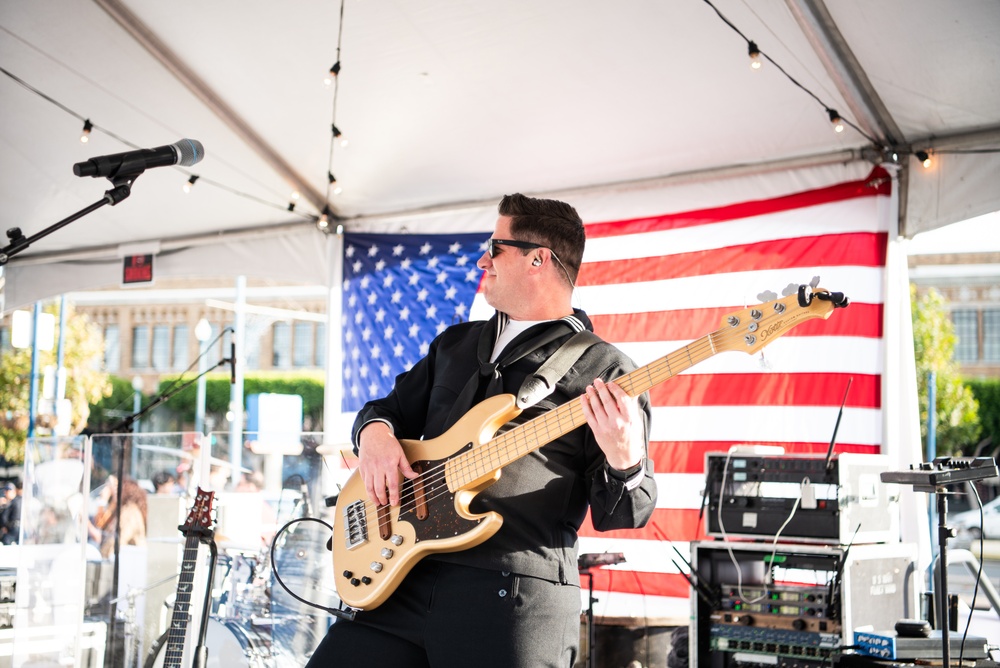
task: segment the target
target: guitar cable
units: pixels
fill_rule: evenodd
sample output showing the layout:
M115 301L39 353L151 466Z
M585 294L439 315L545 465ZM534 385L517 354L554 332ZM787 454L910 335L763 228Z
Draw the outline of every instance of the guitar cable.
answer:
M285 591L297 601L326 612L338 618L353 621L356 614L356 610L339 608L330 608L313 602L301 597L290 589L281 578L278 572L278 563L276 559L275 552L279 537L297 523L310 521L318 523L327 528L332 534L333 528L330 524L320 519L311 517L294 518L287 522L280 528L271 541L270 550L270 556L274 578Z

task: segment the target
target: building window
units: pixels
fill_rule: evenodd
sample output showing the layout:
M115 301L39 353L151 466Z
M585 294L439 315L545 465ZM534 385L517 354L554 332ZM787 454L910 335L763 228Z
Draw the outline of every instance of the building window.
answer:
M189 329L187 325L178 325L173 328L172 363L172 369L179 371L186 369L190 362L189 355Z
M272 367L277 368L291 368L291 329L288 323L284 322L278 322L273 325Z
M316 366L320 368L325 368L326 336L324 323L316 323L316 353L315 358Z
M104 370L113 373L119 371L121 358L119 326L115 324L106 326L103 333L104 337Z
M5 351L11 348L11 342L10 340L11 336L9 327L3 326L5 327L0 327L0 351Z
M148 369L150 365L149 349L150 337L149 327L145 325L141 325L133 328L132 351L132 356L131 365L133 369Z
M983 319L983 361L994 363L1000 362L1000 309L984 309L982 313Z
M152 364L154 369L158 371L164 371L169 368L170 356L170 330L169 326L163 325L155 325L152 330Z
M261 357L260 352L262 338L261 329L256 327L252 328L248 327L245 331L245 335L247 342L245 354L242 356L245 362L245 369L250 370L255 370L260 369L260 361Z
M312 323L308 322L297 322L294 326L293 346L292 353L293 356L292 363L294 367L311 367L313 362L314 338L314 328Z
M978 361L978 314L976 310L968 309L957 309L952 312L952 318L957 339L954 354L955 361L962 363L970 363Z

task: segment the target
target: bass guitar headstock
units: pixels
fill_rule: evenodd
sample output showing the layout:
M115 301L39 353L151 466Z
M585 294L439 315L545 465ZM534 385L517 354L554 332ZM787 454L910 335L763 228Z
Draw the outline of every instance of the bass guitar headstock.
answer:
M740 351L752 354L805 320L816 318L828 318L834 309L849 306L849 300L843 293L831 292L823 288L799 285L796 293L729 314L722 319L722 327L710 336L713 347L720 351L725 350Z

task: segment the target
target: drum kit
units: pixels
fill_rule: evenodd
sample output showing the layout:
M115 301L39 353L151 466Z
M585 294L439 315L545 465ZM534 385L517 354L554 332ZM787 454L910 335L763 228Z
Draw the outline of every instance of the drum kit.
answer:
M316 574L331 570L328 564L317 562L328 557L322 538L310 536L307 530L288 538L275 553L276 565L272 563L268 547L255 553L239 549L223 549L218 556L212 591L211 611L204 640L208 655L204 668L242 667L251 668L284 668L304 665L322 638L332 620L328 614L295 600L274 579L275 566L285 584L302 597L325 606L336 607L339 600L325 584L311 580ZM164 666L169 630L153 643L146 657L144 668L158 668ZM171 596L165 602L168 620L174 601ZM185 656L195 643L190 637L185 647ZM189 628L187 634L197 636L197 628Z

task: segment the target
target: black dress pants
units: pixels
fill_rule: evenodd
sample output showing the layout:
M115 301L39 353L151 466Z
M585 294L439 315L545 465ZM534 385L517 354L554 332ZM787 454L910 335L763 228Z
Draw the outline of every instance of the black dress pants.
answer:
M531 668L548 667L571 668L578 653L581 603L579 587L508 573L455 565L426 558L417 564L398 589L380 606L370 611L359 611L354 621L340 620L333 624L307 664L307 668L374 666L445 668Z

